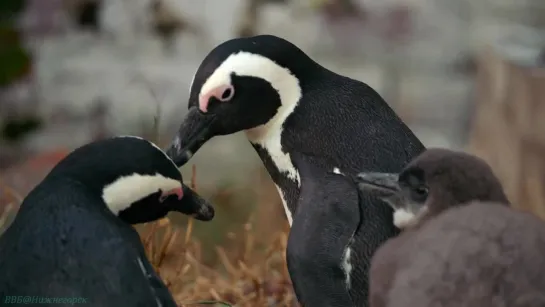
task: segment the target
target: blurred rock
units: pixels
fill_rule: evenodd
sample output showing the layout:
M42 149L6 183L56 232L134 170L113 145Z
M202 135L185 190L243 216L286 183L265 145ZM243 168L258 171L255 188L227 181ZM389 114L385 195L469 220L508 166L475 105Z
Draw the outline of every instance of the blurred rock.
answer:
M21 19L20 24L30 39L34 39L61 34L67 30L69 18L67 13L70 9L69 4L75 1L69 0L25 0L26 5L23 18Z
M11 166L2 172L2 185L7 186L18 193L23 198L49 173L51 169L67 155L71 151L61 148L57 148L57 149L37 154Z
M79 0L75 11L74 18L78 27L83 30L88 30L97 33L101 31L101 26L99 16L102 4L102 0Z
M20 146L4 143L6 142L1 142L0 145L2 150L0 152L0 172L12 166L21 161L29 156L28 151L24 150Z
M18 141L23 138L28 134L33 132L41 127L42 123L40 119L32 116L28 116L24 117L20 116L18 117L14 117L8 118L3 121L0 133L0 138L8 142L13 143Z
M535 63L539 50L545 42L545 3L540 0L517 0L491 1L480 0L470 2L473 10L473 30L471 33L473 45L480 49L488 45L492 45L504 55L517 62L529 64Z
M39 111L44 118L53 118L60 113L68 113L62 125L50 120L47 129L30 137L25 145L34 151L40 148L51 149L60 146L71 148L93 140L97 126L91 116L97 100L104 100L105 108L101 135L132 134L147 136L155 115L160 117L161 146L167 145L187 112L188 89L193 75L201 61L213 46L233 36L244 1L205 0L194 2L187 0L161 0L175 11L198 21L211 38L210 45L201 47L195 38L183 38L177 53L165 56L149 32L138 25L150 21L145 17L152 0L134 0L131 6L125 6L123 0L111 0L106 3L101 16L108 31L116 34L118 39L108 42L76 33L44 40L38 52L36 76L42 101ZM341 56L339 52L323 53L327 42L316 15L293 16L289 5L266 5L260 15L258 32L282 36L294 42L324 66L338 73L366 82L387 98L399 101L389 101L425 143L444 143L443 138L457 146L470 98L471 80L467 75L455 75L449 65L459 58L462 51L467 49L469 38L461 35L466 25L428 0L402 1L357 0L353 2L366 9L365 15L372 24L389 16L393 24L385 23L386 29L403 28L410 24L410 39L402 46L380 43L380 36L377 31L357 27L359 34L353 37L344 32L351 41L360 40L358 52L349 56ZM254 170L262 167L261 162L243 134L231 136L216 137L198 152L190 164L197 164L201 184L210 187L230 182L238 186L252 185L256 179ZM387 66L396 65L399 79L393 90L385 83ZM190 174L190 166L182 168L187 179ZM395 92L395 98L390 98L385 91ZM427 130L432 130L435 135L428 140L428 135ZM379 30L381 25L373 24Z
M541 51L538 58L538 65L542 66L540 67L545 67L545 47L542 47Z
M150 7L151 19L151 27L153 31L162 41L164 50L168 52L174 51L175 43L178 35L184 32L192 34L196 37L202 37L204 34L200 26L195 23L190 21L180 13L170 6L168 2L164 0L152 0Z

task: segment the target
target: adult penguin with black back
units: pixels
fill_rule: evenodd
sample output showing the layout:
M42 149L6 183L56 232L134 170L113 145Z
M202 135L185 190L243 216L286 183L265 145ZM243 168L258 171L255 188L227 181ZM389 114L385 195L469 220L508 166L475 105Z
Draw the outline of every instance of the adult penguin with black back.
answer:
M95 142L78 148L57 164L41 183L25 198L13 222L0 239L0 296L2 303L37 304L44 306L61 306L85 303L95 306L113 307L124 306L177 306L166 286L158 276L147 259L139 235L131 225L155 220L164 217L169 211L177 211L205 221L213 219L214 213L212 206L184 184L180 173L171 159L160 149L152 143L138 137L118 137Z
M189 111L167 152L177 165L182 165L211 137L244 131L264 163L280 193L291 228L287 251L288 267L298 299L304 306L367 306L368 271L371 257L380 244L400 231L392 223L392 210L368 193L358 194L357 187L347 180L361 171L361 167L368 171L398 172L413 158L424 150L424 146L379 95L365 83L337 74L319 65L292 43L272 35L261 35L252 37L233 39L220 44L207 55L196 72L190 90ZM354 214L342 218L334 215L332 206L340 205L350 208ZM337 198L325 198L329 193L337 195L339 185L344 193ZM336 168L342 170L346 177L330 174ZM336 231L315 231L335 224ZM334 177L336 184L329 184Z

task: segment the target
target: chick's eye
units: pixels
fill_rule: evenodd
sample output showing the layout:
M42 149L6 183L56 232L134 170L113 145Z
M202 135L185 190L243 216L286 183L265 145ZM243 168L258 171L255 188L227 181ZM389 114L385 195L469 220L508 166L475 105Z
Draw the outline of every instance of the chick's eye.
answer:
M414 191L417 195L425 197L426 195L427 197L428 192L428 188L424 186L419 186L414 189Z

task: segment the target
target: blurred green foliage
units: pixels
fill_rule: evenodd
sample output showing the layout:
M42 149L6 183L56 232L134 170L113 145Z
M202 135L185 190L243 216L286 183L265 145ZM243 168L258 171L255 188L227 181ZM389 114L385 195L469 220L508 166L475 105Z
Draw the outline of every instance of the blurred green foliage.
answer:
M26 50L22 44L21 33L17 26L17 20L21 13L26 2L22 0L0 0L0 87L5 87L17 81L28 74L31 69L31 65L32 61L30 53Z
M11 17L15 17L19 15L23 10L24 7L26 3L26 1L20 0L1 0L0 3L0 17L2 20L7 19L11 19Z

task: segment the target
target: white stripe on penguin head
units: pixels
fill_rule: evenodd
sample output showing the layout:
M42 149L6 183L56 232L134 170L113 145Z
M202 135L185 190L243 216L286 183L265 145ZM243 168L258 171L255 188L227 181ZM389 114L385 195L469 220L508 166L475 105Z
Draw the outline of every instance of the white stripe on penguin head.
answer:
M279 65L270 59L260 55L242 51L230 55L210 76L203 84L198 95L206 95L207 92L226 84L231 84L231 75L255 77L267 81L277 92L280 98L281 104L276 114L266 124L247 130L246 133L248 138L251 143L259 145L267 151L276 167L279 171L295 182L300 187L301 183L299 173L294 166L289 153L282 151L281 138L283 130L283 125L286 120L294 111L302 97L302 91L298 79L292 74L290 70ZM291 226L292 220L292 214L288 209L286 200L280 188L277 186L281 197L288 220Z

